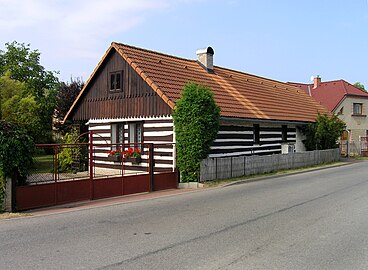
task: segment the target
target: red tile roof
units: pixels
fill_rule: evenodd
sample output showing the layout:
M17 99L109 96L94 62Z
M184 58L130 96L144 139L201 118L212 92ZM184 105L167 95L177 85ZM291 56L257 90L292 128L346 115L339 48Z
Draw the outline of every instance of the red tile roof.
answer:
M96 72L106 56L111 49L115 49L171 108L175 108L175 102L180 98L181 92L185 84L189 82L195 82L210 87L214 94L215 100L221 110L221 115L227 117L273 120L290 121L313 122L318 112L327 114L328 110L298 88L288 84L265 78L241 72L220 67L214 66L213 73L209 73L195 60L185 59L127 45L113 42L77 98L66 117L66 119L77 103L88 83Z
M363 91L347 82L343 80L334 80L336 81L321 82L317 87L313 89L314 84L306 84L290 82L288 84L298 87L308 94L310 90L311 96L327 108L332 112L333 112L336 108L346 96L354 96L364 98L368 98L368 93ZM309 85L309 90L307 89Z

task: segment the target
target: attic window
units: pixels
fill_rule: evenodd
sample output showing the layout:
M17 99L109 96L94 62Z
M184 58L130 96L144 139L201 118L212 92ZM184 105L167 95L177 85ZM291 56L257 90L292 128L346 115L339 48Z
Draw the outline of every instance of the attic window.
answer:
M117 92L122 91L122 85L123 71L118 71L116 72L111 72L109 78L110 91L113 92Z

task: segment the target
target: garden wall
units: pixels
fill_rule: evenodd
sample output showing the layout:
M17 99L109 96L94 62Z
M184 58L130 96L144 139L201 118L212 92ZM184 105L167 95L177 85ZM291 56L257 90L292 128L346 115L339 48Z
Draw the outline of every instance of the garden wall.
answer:
M340 149L330 149L328 150L321 150L284 154L279 154L260 156L243 156L219 158L207 158L201 162L201 168L200 181L203 182L218 179L225 179L250 175L290 169L302 168L325 163L335 162L340 160Z

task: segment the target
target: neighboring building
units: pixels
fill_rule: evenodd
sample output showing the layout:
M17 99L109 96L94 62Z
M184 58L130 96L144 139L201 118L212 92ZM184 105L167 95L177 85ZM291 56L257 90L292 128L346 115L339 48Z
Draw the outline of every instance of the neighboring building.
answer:
M296 87L284 83L213 65L214 50L210 47L197 51L198 60L190 60L113 42L76 99L65 119L76 121L87 121L88 129L98 133L94 138L111 143L175 143L175 139L172 112L184 86L190 81L210 87L214 93L214 97L221 110L221 128L211 150L210 157L219 157L257 154L261 155L304 150L300 127L315 120L317 113L326 113L327 109ZM155 167L164 170L175 169L175 148L171 146L155 155ZM107 155L102 150L96 163L110 168L114 165L105 160Z
M368 136L368 121L367 117L368 99L368 93L343 80L339 80L324 82L323 83L318 75L314 80L313 84L306 84L289 82L289 84L298 87L311 96L317 101L327 108L331 112L336 114L342 120L346 123L346 128L351 131L350 139L358 144L359 138Z

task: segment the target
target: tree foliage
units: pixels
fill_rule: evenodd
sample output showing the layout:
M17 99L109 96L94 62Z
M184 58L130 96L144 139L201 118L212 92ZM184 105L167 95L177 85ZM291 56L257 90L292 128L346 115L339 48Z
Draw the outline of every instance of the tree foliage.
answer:
M77 78L75 79L71 78L71 82L67 83L61 82L59 88L58 93L56 97L55 120L54 126L56 130L64 134L66 131L70 131L71 128L70 125L64 124L63 126L61 123L84 85L84 83L81 79Z
M307 150L314 150L319 149L319 150L335 148L337 147L337 140L341 135L345 127L345 123L341 120L334 114L331 116L318 114L317 118L315 123L312 123L306 126L306 127L303 131L307 138L303 141L305 145Z
M20 181L25 178L28 174L32 164L32 154L34 151L34 145L32 139L23 128L18 125L9 123L4 121L0 121L0 174L4 177L15 177Z
M357 82L353 85L356 87L360 89L361 90L366 92L367 91L362 83L358 82Z
M207 157L209 153L211 145L216 137L219 127L220 110L214 101L213 94L209 88L193 83L188 83L184 88L182 92L181 97L177 102L173 115L176 137L177 161L177 165L181 173L182 182L198 181L199 177L201 160Z
M57 88L59 83L55 72L47 71L40 63L40 53L36 50L31 50L29 45L15 42L5 44L6 50L0 52L0 115L2 120L13 121L22 125L28 123L25 127L31 136L39 143L47 142L51 140L52 122L53 111L55 107L55 97L57 92Z
M26 84L12 79L10 77L8 72L4 76L0 77L0 119L15 123L22 125L33 138L36 138L43 135L41 117L37 117L41 108L40 104L36 100L35 96L28 92Z

